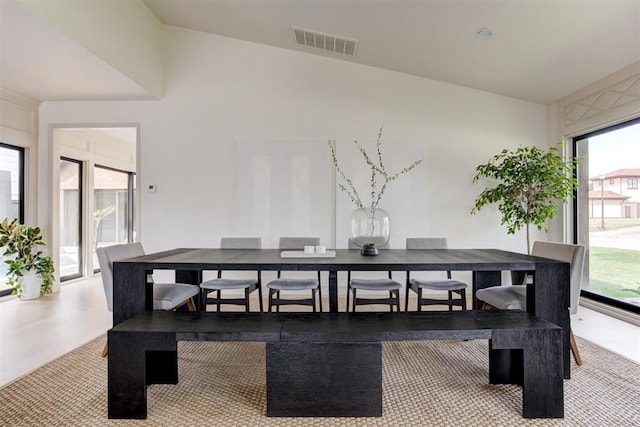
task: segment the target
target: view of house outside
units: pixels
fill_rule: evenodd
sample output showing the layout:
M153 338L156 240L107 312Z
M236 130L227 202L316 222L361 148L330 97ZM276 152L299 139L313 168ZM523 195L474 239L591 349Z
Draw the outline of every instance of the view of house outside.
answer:
M588 169L589 173L588 210L588 283L583 285L583 289L640 306L640 124L636 124L593 137L588 139Z

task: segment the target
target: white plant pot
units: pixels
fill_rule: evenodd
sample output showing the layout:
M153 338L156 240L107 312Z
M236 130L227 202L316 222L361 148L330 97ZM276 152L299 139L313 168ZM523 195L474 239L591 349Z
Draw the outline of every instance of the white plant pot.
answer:
M29 300L34 299L40 297L40 291L42 279L33 271L28 271L23 276L18 279L22 289L22 295L21 299Z

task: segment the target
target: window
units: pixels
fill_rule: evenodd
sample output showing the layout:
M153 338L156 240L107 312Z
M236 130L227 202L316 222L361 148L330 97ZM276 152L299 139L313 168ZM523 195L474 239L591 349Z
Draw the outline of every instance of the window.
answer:
M16 218L22 223L24 222L24 149L6 144L0 142L0 220L7 218L11 219ZM5 258L0 253L0 297L11 293L12 289L4 285L6 270L6 264L3 262Z
M575 242L588 246L584 278L581 296L640 314L640 291L638 280L640 276L640 236L636 230L640 227L640 192L636 191L640 172L640 118L625 123L574 138L574 154L582 159L577 170L579 188L575 202ZM605 177L615 180L619 179L619 185L604 187Z
M66 280L82 276L82 162L75 160L61 157L60 164L60 256L58 264L58 268L61 280Z
M94 240L93 244L94 268L97 271L99 265L95 249L99 247L129 242L133 242L133 205L134 173L98 166L94 167L94 206L93 210L94 222Z
M135 197L135 174L138 130L137 126L92 127L55 127L52 132L54 145L60 153L60 163L53 168L58 169L60 188L52 191L60 191L59 206L52 214L59 231L52 235L59 252L56 268L60 273L62 284L69 279L91 276L100 269L95 251L98 247L134 241L136 221L134 201Z

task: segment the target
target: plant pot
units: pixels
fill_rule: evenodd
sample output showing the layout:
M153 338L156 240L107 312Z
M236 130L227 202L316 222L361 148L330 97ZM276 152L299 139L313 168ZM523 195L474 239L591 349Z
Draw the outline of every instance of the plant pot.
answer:
M21 298L26 300L35 299L40 297L40 293L42 278L33 271L28 271L24 275L17 280L20 285L22 290Z

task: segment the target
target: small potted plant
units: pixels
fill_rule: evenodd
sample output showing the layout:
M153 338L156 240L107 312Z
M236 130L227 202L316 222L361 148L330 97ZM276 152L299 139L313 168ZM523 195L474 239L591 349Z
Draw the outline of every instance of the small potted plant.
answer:
M46 256L38 247L46 245L43 237L41 228L20 224L17 219L10 220L6 217L0 224L0 247L4 248L4 257L10 257L4 261L9 266L6 274L7 284L13 288L12 294L19 298L32 299L51 292L54 279L54 265L50 256Z

